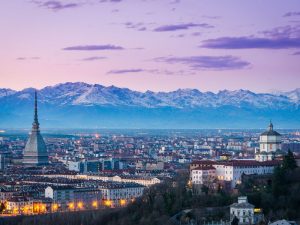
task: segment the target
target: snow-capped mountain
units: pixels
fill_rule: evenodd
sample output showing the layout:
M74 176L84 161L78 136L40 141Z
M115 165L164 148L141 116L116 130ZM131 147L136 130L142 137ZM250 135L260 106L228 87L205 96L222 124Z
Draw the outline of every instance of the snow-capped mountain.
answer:
M293 102L299 105L300 103L300 88L298 88L292 91L286 92L279 91L271 93L277 96L286 96Z
M220 127L225 126L231 127L240 126L249 123L256 126L271 119L279 119L284 124L299 123L300 88L290 92L264 93L256 93L246 90L240 90L232 91L224 90L217 93L204 92L194 89L180 89L170 92L140 92L131 90L127 88L120 88L113 86L106 87L98 84L74 83L65 83L46 87L38 91L39 103L42 118L47 126L75 126L79 127L83 126L130 127L167 127L208 127L212 125ZM21 91L16 91L8 89L0 89L0 119L0 126L19 126L27 124L31 120L34 89L28 88Z
M3 97L5 97L13 94L17 92L16 91L9 89L0 89L0 98Z
M98 84L74 83L66 83L53 86L45 87L39 91L39 100L44 103L59 105L101 105L124 106L134 106L154 108L161 107L189 108L206 107L212 107L231 106L242 107L247 106L261 108L276 108L297 107L300 102L300 88L290 92L286 92L278 94L259 94L246 90L227 91L229 90L220 91L216 94L209 92L201 92L195 89L180 89L170 92L150 92L152 91L143 92L133 91L127 88L120 88L113 86L106 87ZM31 99L34 89L30 88L18 92L8 89L0 89L0 98L11 97L19 99Z

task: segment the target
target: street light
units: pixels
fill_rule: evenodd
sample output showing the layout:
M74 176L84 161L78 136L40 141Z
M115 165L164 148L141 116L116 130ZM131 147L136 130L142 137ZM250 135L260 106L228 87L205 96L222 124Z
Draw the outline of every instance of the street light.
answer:
M98 208L98 202L97 201L93 201L92 204L92 205L94 208Z
M83 202L78 202L77 207L80 209L84 208L83 207Z
M69 202L69 206L68 204L70 210L74 210L75 206L74 208L74 203L72 201L70 204Z

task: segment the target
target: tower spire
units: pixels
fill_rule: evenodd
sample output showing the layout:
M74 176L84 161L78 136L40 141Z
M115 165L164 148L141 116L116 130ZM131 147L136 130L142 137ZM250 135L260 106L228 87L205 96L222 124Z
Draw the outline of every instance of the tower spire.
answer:
M32 125L32 130L30 134L30 136L27 142L24 150L23 161L24 164L32 166L33 164L34 166L41 165L45 165L49 163L47 149L46 145L44 141L40 132L38 118L38 114L37 95L37 91L35 91L34 94L34 119Z
M34 116L33 129L39 130L37 129L39 129L38 114L37 99L37 92L35 89L34 101L35 99L34 106Z
M269 131L273 131L273 127L272 120L270 120L269 129Z

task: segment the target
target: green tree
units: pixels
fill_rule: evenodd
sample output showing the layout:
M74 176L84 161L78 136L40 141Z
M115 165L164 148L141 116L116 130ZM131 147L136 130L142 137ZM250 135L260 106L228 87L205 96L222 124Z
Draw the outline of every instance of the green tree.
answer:
M274 170L272 186L272 192L275 197L277 197L284 194L286 189L285 185L286 181L285 177L286 173L285 169L282 167L279 166L274 169Z
M288 152L284 157L282 165L282 168L285 170L293 170L297 168L297 163L295 159L294 155L289 149Z
M231 225L238 225L239 224L239 220L235 215L231 223Z

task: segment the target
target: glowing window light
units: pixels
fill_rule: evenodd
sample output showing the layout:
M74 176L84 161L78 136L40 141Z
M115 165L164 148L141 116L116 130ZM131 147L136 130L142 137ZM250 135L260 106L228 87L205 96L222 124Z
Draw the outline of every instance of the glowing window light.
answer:
M52 211L57 211L58 209L58 204L53 204L52 209Z
M46 210L46 206L43 204L42 203L40 209L41 207L41 212L45 212Z
M77 205L78 208L81 209L83 208L83 202L78 202Z
M126 200L125 199L121 199L120 202L121 207L122 206L126 205Z
M110 207L111 207L112 203L110 200L105 200L104 203L105 206Z
M98 206L98 202L97 201L93 201L92 204L93 207L97 208Z
M74 203L70 202L72 203L69 203L68 207L70 207L68 208L72 210L76 207L74 207Z

